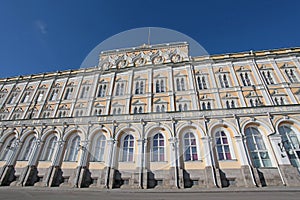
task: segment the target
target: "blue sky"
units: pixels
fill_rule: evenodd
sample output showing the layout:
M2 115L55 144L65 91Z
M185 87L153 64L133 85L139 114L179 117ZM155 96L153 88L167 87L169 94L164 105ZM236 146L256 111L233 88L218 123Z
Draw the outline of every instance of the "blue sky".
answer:
M118 0L29 0L0 0L0 77L5 77L78 68L87 55L93 48L106 39L118 33L129 29L143 27L163 27L181 32L191 37L202 45L209 54L228 53L243 51L269 49L288 47L300 47L299 31L300 11L300 1L296 0L212 0L208 1L198 0L173 1L155 0Z

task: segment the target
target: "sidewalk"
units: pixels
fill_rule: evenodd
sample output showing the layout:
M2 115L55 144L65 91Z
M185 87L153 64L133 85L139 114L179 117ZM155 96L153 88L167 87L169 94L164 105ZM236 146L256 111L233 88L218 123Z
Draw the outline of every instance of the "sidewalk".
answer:
M227 193L248 192L246 193L253 192L295 192L300 193L300 187L286 187L282 186L278 187L270 187L240 188L236 187L222 188L196 188L174 189L111 189L89 188L72 188L50 187L52 188L46 187L15 187L5 186L0 188L0 194L2 190L3 191L43 191L64 192L68 191L73 192L89 192L112 193Z

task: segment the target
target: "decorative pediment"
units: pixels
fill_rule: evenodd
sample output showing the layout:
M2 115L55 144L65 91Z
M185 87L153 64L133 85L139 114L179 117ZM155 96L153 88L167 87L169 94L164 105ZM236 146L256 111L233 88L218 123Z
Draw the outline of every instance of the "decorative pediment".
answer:
M82 84L85 85L91 85L91 81L89 80L84 80Z
M84 103L77 103L75 107L76 108L85 108L86 107Z
M263 96L259 96L255 91L253 91L249 92L246 96L245 94L245 98L252 98L257 97L261 97Z
M238 99L238 97L231 95L233 94L227 93L221 98L224 99Z
M229 71L223 69L225 68L221 67L220 67L217 72L219 74L229 74Z
M273 68L269 65L262 64L259 68L261 70L273 70Z
M137 100L133 102L132 105L145 105L147 104L139 100Z
M64 110L69 110L71 108L66 104L64 104L60 106L59 109Z
M39 89L46 89L48 87L44 84L40 86Z
M297 67L293 64L289 63L285 63L279 67L282 69L290 69L288 68L292 69L290 68L295 68Z
M56 88L60 88L61 86L61 84L59 83L57 83L53 86Z
M287 96L287 94L280 92L277 91L279 90L274 90L270 92L271 94L271 96Z
M28 86L27 88L26 86L26 90L33 90L33 86Z
M200 100L203 101L208 101L215 100L209 97L205 94L201 96L200 95Z
M168 102L160 98L156 100L153 102L156 104L167 104Z
M1 90L1 93L7 93L9 91L5 88Z
M68 86L75 86L75 83L73 82L71 82L66 85Z
M239 72L251 72L251 70L244 66L240 66L240 68L236 71Z
M184 77L188 76L180 72L178 73L177 73L173 76L176 77Z
M97 103L93 106L96 107L106 107L104 105L100 103Z
M15 112L23 112L23 111L22 107L17 107L15 110Z
M116 102L111 105L114 107L123 107L125 106L117 102Z
M177 99L176 102L190 102L192 100L185 98L181 97Z

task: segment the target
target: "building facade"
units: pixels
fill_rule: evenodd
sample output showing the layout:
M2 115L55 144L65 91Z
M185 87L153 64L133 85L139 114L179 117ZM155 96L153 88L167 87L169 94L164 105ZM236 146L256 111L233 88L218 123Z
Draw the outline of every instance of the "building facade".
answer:
M295 48L194 57L190 57L188 44L183 42L139 47L101 52L98 67L0 79L0 185L36 186L47 187L53 186L115 188L184 188L288 186L300 186L300 61L300 48Z

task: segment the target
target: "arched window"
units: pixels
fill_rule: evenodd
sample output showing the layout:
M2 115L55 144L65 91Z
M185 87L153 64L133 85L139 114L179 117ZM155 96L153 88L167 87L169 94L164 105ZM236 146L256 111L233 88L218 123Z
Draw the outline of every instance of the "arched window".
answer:
M144 82L142 80L140 83L140 94L144 94Z
M121 108L118 108L118 114L121 114Z
M185 91L185 83L184 78L181 78L181 90L184 91Z
M242 82L244 86L247 86L244 76L244 74L242 72L240 75Z
M178 109L180 113L182 110L182 104L179 104Z
M54 89L51 94L50 97L50 101L53 101L57 99L58 94L58 90L56 89Z
M137 81L135 87L135 94L140 94L140 90L139 81Z
M121 84L120 95L124 95L125 84L123 83Z
M114 95L119 96L120 94L120 85L121 84L117 83L116 90L116 94Z
M46 142L44 147L44 151L42 155L41 160L47 161L51 161L53 156L57 141L57 138L54 134L53 136L48 138Z
M228 80L226 75L224 73L223 77L224 85L227 89L229 86Z
M124 138L123 142L122 155L122 161L125 162L131 162L133 161L134 149L134 137L132 135L128 135Z
M188 109L186 102L184 105L184 111L187 111Z
M161 112L165 112L165 106L163 104L161 107Z
M229 109L230 108L230 104L228 100L226 102L226 108Z
M211 103L209 102L207 102L207 109L210 110L211 110Z
M285 125L281 125L280 127L279 125L279 132L281 136L283 146L285 150L292 165L297 168L300 169L300 144L298 138L296 134L289 126Z
M154 135L152 143L152 159L150 159L154 162L158 162L165 161L165 152L164 147L165 149L164 139L163 135L160 133L156 133L158 134Z
M138 112L137 109L138 111L137 107L134 107L134 114L138 113Z
M160 106L158 104L156 107L156 112L160 112Z
M76 136L72 138L71 137L67 144L66 154L65 155L65 159L63 160L73 162L77 160L78 153L79 149L80 142L80 138L78 135Z
M231 102L231 108L235 108L235 103L233 99Z
M193 133L189 132L184 135L184 150L183 148L184 154L184 160L187 161L193 161L198 160L197 148L196 139Z
M106 141L106 137L103 135L98 135L96 138L94 146L93 154L92 155L92 160L90 161L99 162L100 162L104 161L104 156Z
M246 79L247 86L251 86L251 83L248 73L245 73L245 81Z
M143 113L143 109L141 105L139 108L139 113Z
M165 87L164 80L161 80L160 89L161 92L165 92Z
M160 83L158 79L156 82L156 93L159 93L160 91Z
M32 154L34 146L36 139L33 135L28 137L27 138L21 150L20 156L19 156L18 160L23 161L28 161L30 157L31 153Z
M176 82L177 91L181 91L180 82L179 77L178 79L177 77Z
M231 160L232 158L230 150L230 148L229 144L228 139L224 131L218 131L215 135L215 143L217 152L218 160Z
M16 137L13 135L11 135L11 136L7 138L2 148L0 159L2 161L6 161L9 157L9 156L11 153L13 148L16 141Z
M200 76L198 76L197 79L198 86L199 90L203 89Z
M249 151L253 166L256 168L263 167L271 167L271 161L267 150L263 140L262 136L259 132L257 128L253 127L250 127L245 130L245 132L246 140L248 149Z
M206 110L206 106L205 102L202 102L202 110Z

